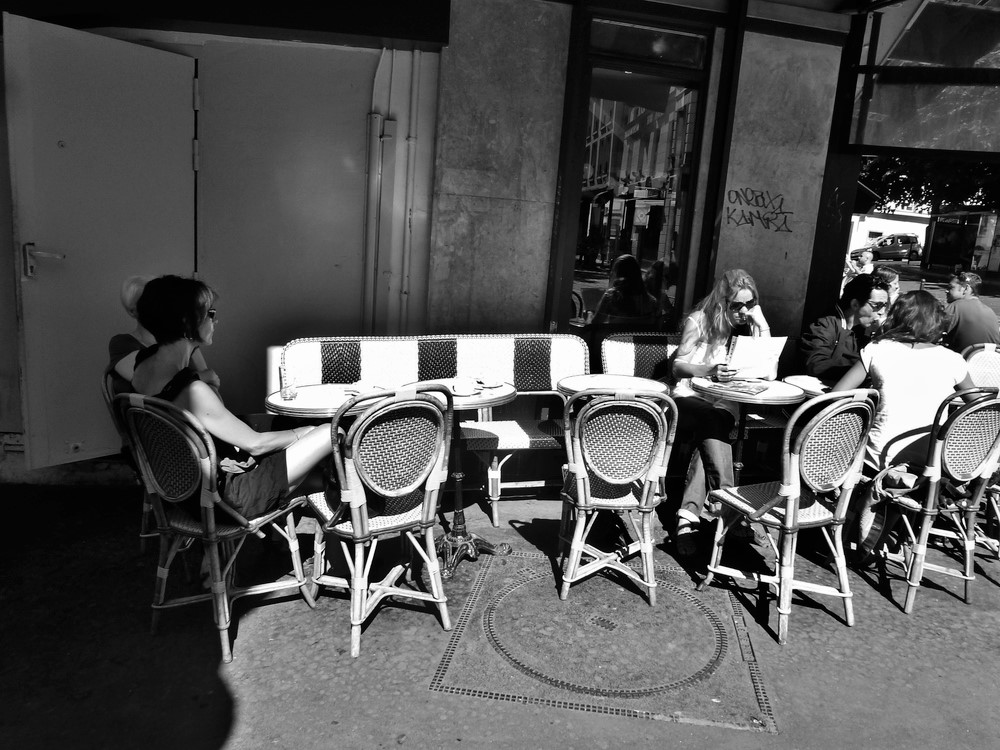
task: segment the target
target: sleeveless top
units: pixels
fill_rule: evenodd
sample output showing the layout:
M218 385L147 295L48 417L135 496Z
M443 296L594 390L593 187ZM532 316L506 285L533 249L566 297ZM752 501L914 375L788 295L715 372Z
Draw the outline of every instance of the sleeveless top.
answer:
M209 434L215 446L218 464L217 480L221 491L224 486L227 474L239 474L251 471L256 467L257 463L253 456L241 451L235 446ZM178 371L154 397L173 402L193 382L201 380L197 371L189 365ZM159 347L158 343L138 352L136 356L136 367L155 353Z

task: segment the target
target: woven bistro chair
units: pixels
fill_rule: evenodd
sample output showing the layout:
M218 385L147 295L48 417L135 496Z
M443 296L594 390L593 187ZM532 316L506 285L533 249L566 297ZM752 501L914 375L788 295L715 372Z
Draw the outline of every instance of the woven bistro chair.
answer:
M441 485L446 481L453 420L453 401L448 387L428 384L412 388L363 394L346 402L337 412L331 425L334 464L339 482L338 497L327 497L326 493L314 493L307 498L318 518L314 549L314 583L350 591L351 657L359 656L362 626L385 598L392 597L436 603L444 630L452 629L433 535ZM380 540L398 536L403 556L380 581L370 581L370 573ZM339 539L350 578L331 574L324 541L328 535ZM431 592L418 588L414 551L427 568ZM340 422L360 405L365 411L354 419L344 438L338 438ZM400 585L400 578L409 573L411 580L407 586ZM381 505L381 514L373 512Z
M903 609L908 614L912 612L917 592L925 573L929 571L964 580L964 601L969 602L971 585L974 579L974 553L976 541L976 519L982 498L990 479L996 473L1000 451L1000 399L995 388L975 388L959 392L944 399L937 410L926 460L922 467L907 465L888 467L873 478L873 488L876 498L891 502L901 513L902 535L900 552L890 551L888 541L883 542L878 553L881 575L884 580L888 564L901 569L907 579L907 591ZM929 562L925 559L930 539L944 539L958 547L961 553L961 568ZM890 477L903 468L909 473L921 473L911 487L898 488Z
M855 487L861 476L865 446L874 415L878 395L876 390L859 389L820 395L799 406L788 421L783 434L782 480L714 490L709 495L709 506L717 507L714 543L706 577L697 587L702 591L717 575L754 580L777 591L779 618L778 643L786 643L793 592L797 590L840 597L844 603L846 624L852 627L854 618L843 540L843 527L847 510ZM776 557L774 573L741 570L722 564L721 560L727 532L740 522L758 523L763 526ZM819 529L833 556L838 578L837 587L794 578L795 558L800 529Z
M980 509L980 516L977 520L975 537L977 543L991 551L996 557L1000 559L1000 475L994 475L988 483ZM1000 387L1000 352L994 343L980 343L966 348L962 353L967 363L971 380L977 387Z
M135 479L137 486L143 487L144 494L141 511L139 531L140 545L140 552L146 552L146 539L157 537L157 533L153 530L154 520L152 501L145 489L138 466L129 447L126 427L121 422L113 403L114 397L121 391L115 387L116 379L121 380L110 366L103 373L101 383L101 390L103 398L122 445L121 452L122 456L134 472Z
M571 585L604 569L617 571L645 588L650 605L656 605L656 584L652 554L653 543L651 519L655 508L663 498L663 482L676 428L677 410L672 398L661 393L649 392L616 393L612 390L590 389L574 395L567 402L566 447L568 460L562 497L563 503L560 536L560 550L564 556L560 599L567 599ZM588 539L601 512L629 520L626 529L632 541L609 551L600 550ZM641 558L641 573L624 563L638 552Z
M214 603L214 617L220 636L223 662L232 662L232 653L228 630L231 621L232 601L244 596L299 589L310 608L315 606L301 562L293 512L305 504L305 497L295 498L285 506L254 518L245 518L222 499L217 490L217 461L213 439L193 415L164 400L138 394L120 394L112 401L116 412L125 428L129 446L136 460L153 509L160 546L153 605L152 632L156 632L160 611L206 600ZM265 528L270 528L286 540L294 577L245 586L237 586L235 564L245 540L252 535L265 539ZM209 570L210 590L203 593L166 598L169 572L176 553L193 540L200 540ZM200 517L193 516L180 502L197 497L200 508Z

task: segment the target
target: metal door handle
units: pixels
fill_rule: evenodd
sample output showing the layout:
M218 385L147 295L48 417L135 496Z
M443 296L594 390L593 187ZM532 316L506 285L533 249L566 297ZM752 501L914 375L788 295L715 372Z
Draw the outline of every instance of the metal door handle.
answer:
M35 243L30 242L22 244L22 249L24 276L28 278L33 278L35 274L35 258L41 258L56 260L64 260L68 257L65 254L38 250L35 249Z

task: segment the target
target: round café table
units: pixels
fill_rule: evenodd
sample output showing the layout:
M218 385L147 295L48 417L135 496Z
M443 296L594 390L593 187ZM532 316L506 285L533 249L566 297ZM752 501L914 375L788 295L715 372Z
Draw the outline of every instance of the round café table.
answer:
M697 393L736 403L739 408L739 416L737 433L733 446L733 463L735 484L739 484L740 473L743 467L742 460L743 443L746 426L748 407L757 406L795 405L805 400L807 396L803 389L793 384L781 381L751 380L736 380L723 383L700 377L692 377L691 382L692 389ZM739 389L744 388L756 389L764 385L764 390L755 393Z
M464 476L462 465L459 420L459 412L486 409L512 402L518 393L512 384L504 382L489 382L467 378L446 378L418 382L409 385L441 384L447 386L452 393L455 416L455 423L452 433L452 440L450 466L454 490L454 507L451 528L437 540L437 551L443 562L441 570L443 578L448 579L452 577L460 561L466 557L476 561L481 553L503 556L511 554L512 548L508 543L494 544L477 534L467 531L462 493Z
M603 389L626 392L645 391L650 391L658 393L669 393L669 386L661 381L634 376L626 375L596 373L594 374L581 374L564 377L558 381L557 386L558 391L568 397L585 390L594 389Z
M340 407L351 398L360 394L385 389L381 386L358 383L353 384L317 384L297 386L295 398L283 399L280 390L270 394L265 398L265 407L271 413L306 419L332 418ZM362 410L372 404L370 402L359 407Z

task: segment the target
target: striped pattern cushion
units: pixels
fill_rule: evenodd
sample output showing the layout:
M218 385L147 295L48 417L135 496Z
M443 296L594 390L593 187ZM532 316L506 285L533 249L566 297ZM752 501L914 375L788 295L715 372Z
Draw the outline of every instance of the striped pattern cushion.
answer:
M362 381L390 388L418 381L454 377L488 377L512 383L520 393L554 391L559 380L566 376L588 372L588 351L582 338L565 334L523 334L519 335L477 335L398 337L353 337L293 340L282 351L282 363L300 385L319 383L351 383Z
M680 343L680 334L613 334L602 341L602 368L605 373L658 379L667 375L667 362Z
M460 426L461 438L465 443L467 449L474 451L511 450L528 449L562 449L563 426L561 420L547 420L539 422L528 421L522 422L510 420L480 422L472 421L462 422Z

